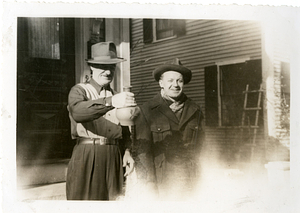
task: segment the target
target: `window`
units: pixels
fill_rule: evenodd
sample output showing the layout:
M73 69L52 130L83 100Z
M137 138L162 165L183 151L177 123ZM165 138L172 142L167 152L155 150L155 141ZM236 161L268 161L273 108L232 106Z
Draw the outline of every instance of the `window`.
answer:
M244 100L245 96L243 92L246 88L246 85L249 84L249 90L258 90L262 80L261 67L261 60L254 60L250 61L246 59L216 63L216 66L205 67L205 95L206 125L211 126L241 126ZM254 107L257 105L258 97L258 93L252 93L248 95L247 107ZM247 120L245 124L252 125L256 116L252 112L247 113Z
M144 43L151 43L157 41L163 40L176 37L181 37L179 36L185 35L185 20L173 19L143 19L143 29Z
M174 36L173 24L173 20L167 19L155 19L154 21L153 19L154 29L154 37L155 40L159 40L172 37Z
M36 58L55 59L60 59L60 39L59 41L60 33L60 18L28 18L28 27L29 49L29 53L30 57Z
M104 42L105 40L105 19L103 18L92 18L90 19L91 23L91 30L90 39L87 43L87 54L88 54L87 58L91 58L91 46L99 42Z

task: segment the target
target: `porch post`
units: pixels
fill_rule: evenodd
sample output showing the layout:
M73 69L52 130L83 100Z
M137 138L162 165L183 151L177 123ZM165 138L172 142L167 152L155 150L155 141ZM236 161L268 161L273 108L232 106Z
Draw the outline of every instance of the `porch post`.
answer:
M266 140L268 136L276 137L275 124L275 107L274 84L274 69L273 65L274 61L274 36L270 27L267 23L262 23L262 81L264 92L264 101L263 99L264 108L263 106L264 111L263 116L264 114L264 124L265 134Z
M106 19L105 24L106 22L105 30L106 28L106 41L112 41L116 44L118 55L118 56L126 59L126 61L119 64L116 70L114 80L112 84L114 90L121 92L124 86L129 86L130 84L130 40L129 19Z
M87 57L87 43L90 38L90 19L84 18L77 18L79 19L75 19L75 84L78 83L83 82L85 81L85 77L86 75L90 75L90 71L88 66L85 60Z

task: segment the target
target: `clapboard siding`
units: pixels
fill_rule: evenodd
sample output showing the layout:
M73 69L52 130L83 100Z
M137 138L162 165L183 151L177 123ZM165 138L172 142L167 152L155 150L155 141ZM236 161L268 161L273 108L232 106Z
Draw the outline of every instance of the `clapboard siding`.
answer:
M156 63L163 62L164 57L171 57L170 54L175 55L179 54L184 57L193 56L196 52L199 57L205 56L207 59L211 56L216 56L223 59L222 54L226 54L230 53L233 55L237 55L237 53L249 54L253 57L259 57L261 53L260 49L261 43L260 39L253 39L256 33L250 33L250 37L243 37L243 35L239 35L234 39L229 35L226 37L221 38L217 37L202 38L201 36L194 37L178 38L180 42L176 42L172 43L171 40L164 42L166 43L159 42L152 44L148 44L142 49L136 47L143 44L139 43L132 52L133 61L138 60L151 58L153 60L154 58ZM148 48L149 45L154 45ZM159 50L159 55L156 54ZM185 39L189 39L186 42ZM226 49L230 47L230 50ZM215 60L213 57L211 60ZM222 51L224 52L217 52Z
M152 72L156 67L177 56L185 66L191 69L193 77L191 82L185 86L184 92L193 100L197 102L201 107L205 116L205 83L204 68L208 66L215 65L216 62L238 58L247 57L253 60L261 59L261 27L259 23L251 21L219 20L186 20L186 35L177 38L146 44L143 41L143 23L142 19L132 19L131 46L131 79L132 89L136 96L137 103L142 104L152 98L155 94L159 92L159 84L153 79ZM240 130L235 128L219 128L205 127L205 146L210 156L217 154L223 160L230 160L233 151L238 143L240 143ZM256 159L264 155L264 134L263 127L258 130L257 138Z
M182 37L149 44L143 44L143 24L142 19L132 19L132 24L131 41L132 45L131 56L131 80L133 88L133 92L138 93L137 102L140 104L146 101L156 93L159 85L153 80L152 71L159 65L172 58L179 57L183 64L192 70L193 78L190 84L186 85L186 91L187 95L192 96L197 103L204 106L204 67L212 65L216 62L228 59L243 57L249 57L252 59L261 59L261 29L258 23L250 21L202 20L186 20L186 35ZM140 89L146 86L148 87L141 92Z
M204 157L217 159L223 162L233 161L246 162L250 160L251 150L249 146L245 145L247 141L243 140L242 141L241 130L237 128L223 128L205 127L205 137L206 139L203 148ZM254 149L253 161L260 162L264 162L265 152L265 140L264 135L262 127L257 134L256 145ZM248 139L251 140L251 138Z

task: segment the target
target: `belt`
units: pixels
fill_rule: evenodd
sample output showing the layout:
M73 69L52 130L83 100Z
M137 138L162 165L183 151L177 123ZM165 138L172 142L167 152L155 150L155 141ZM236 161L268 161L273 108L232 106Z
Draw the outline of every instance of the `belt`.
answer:
M110 140L108 138L102 137L100 138L77 138L77 144L85 144L102 145L119 145L119 141L118 139Z

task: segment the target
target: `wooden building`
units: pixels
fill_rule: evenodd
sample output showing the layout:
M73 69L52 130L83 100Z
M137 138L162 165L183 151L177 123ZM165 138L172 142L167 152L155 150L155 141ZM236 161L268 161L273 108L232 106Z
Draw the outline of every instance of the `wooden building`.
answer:
M128 60L117 67L115 79L112 84L115 90L121 91L123 87L131 85L138 104L142 104L155 95L159 90L158 84L153 79L152 72L157 66L177 56L185 66L192 70L192 80L185 88L185 93L200 105L205 117L204 127L206 136L204 157L226 164L234 162L256 162L265 163L269 158L289 160L289 138L282 136L287 133L282 127L284 112L289 104L289 55L285 37L288 32L281 32L282 24L271 26L262 21L217 20L135 19L87 18L18 18L17 59L18 94L17 152L18 176L24 180L23 170L28 167L39 165L66 164L71 154L74 143L70 136L68 114L66 109L68 92L73 85L86 80L90 72L85 60L89 57L91 44L101 41L115 41L119 56ZM55 171L56 175L44 177L42 170L36 170L41 176L31 174L25 184L38 184L64 180L65 165L60 172ZM248 93L247 108L256 108L252 110L247 110L243 117L246 85L249 84L249 91L256 90L256 93ZM269 147L275 150L283 150L276 156L268 154ZM259 93L261 93L261 101L259 104Z

